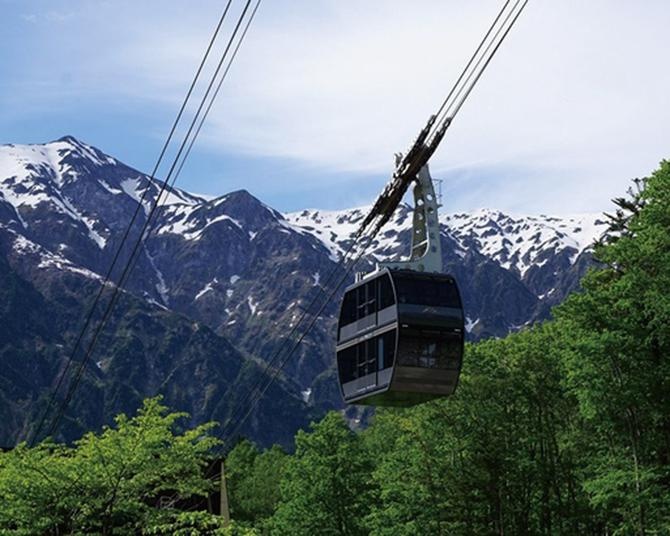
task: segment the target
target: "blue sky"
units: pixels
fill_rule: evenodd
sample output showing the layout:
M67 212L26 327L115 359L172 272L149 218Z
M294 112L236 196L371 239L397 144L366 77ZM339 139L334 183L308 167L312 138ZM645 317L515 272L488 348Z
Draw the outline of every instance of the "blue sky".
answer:
M445 94L501 4L497 1L395 0L264 0L217 105L177 185L189 190L214 196L243 187L278 209L343 208L371 202L390 176L393 151L404 150ZM670 154L670 71L667 67L667 29L670 25L670 3L659 0L561 0L530 0L529 6L458 117L431 164L434 177L444 179L446 211L489 207L524 213L564 213L607 210L610 198L623 192L632 177L645 175ZM71 134L146 172L150 170L224 4L223 0L0 0L3 45L0 51L0 143L38 143Z

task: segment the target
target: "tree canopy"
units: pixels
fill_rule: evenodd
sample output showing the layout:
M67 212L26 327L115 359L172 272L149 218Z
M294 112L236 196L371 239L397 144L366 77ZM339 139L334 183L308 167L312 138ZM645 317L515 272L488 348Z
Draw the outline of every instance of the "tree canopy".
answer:
M204 529L209 534L229 534L232 529L224 528L221 518L204 513L186 513L174 508L159 508L161 497L191 498L209 496L216 483L205 476L212 449L219 442L209 434L214 424L210 423L180 431L176 425L186 414L169 412L157 398L147 400L135 416L117 415L114 427L105 428L100 434L88 433L70 447L46 441L33 448L21 444L11 451L0 454L0 534L199 534Z

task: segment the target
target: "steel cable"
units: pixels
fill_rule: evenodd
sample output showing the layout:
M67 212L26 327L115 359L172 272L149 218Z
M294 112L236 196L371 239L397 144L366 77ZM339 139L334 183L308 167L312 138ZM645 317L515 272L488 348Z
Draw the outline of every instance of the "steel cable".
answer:
M460 109L528 2L528 0L517 0L493 35L489 43L485 46L507 9L511 0L507 0L491 25L468 63L437 112L436 117L444 111L444 119L435 123L435 128L438 133L443 127L439 124L448 121L447 126ZM242 406L249 405L246 411L230 433L226 433L228 429L228 424L234 420L229 419L222 432L223 440L232 438L249 416L262 397L281 371L297 348L307 335L332 298L339 289L353 267L359 260L382 227L384 219L382 217L381 224L372 227L372 234L368 237L368 242L357 257L345 271L345 273L318 311L312 315L312 319L306 329L290 349L261 391L254 397L253 393L260 385L258 381L249 391L243 402ZM316 301L316 296L304 312L296 325L277 352L265 367L265 371L269 370L283 350L289 338L307 315L311 307ZM355 239L349 249L351 251L359 238L367 228L371 226L375 218L384 214L373 214L364 219L364 223L355 235ZM336 267L336 270L346 259L346 254ZM451 115L447 115L455 103L456 107ZM516 9L522 1L521 8L514 14ZM484 53L476 60L482 49ZM467 74L469 69L473 66L474 61L474 68ZM511 24L506 25L512 16ZM465 89L463 96L458 100ZM433 141L428 142L429 147Z
M143 206L144 199L150 188L146 188L143 192L115 253L112 262L94 299L89 309L84 323L75 341L73 349L52 393L38 425L33 434L29 444L34 445L43 427L60 388L74 359L80 344L93 318L97 306L108 283L111 279L114 268L119 259L132 228ZM154 179L156 175L178 126L215 42L228 13L232 0L228 0L226 5L199 65L185 97L160 152L151 174L149 178Z
M151 229L152 218L160 204L162 197L169 188L171 189L176 177L171 180L180 158L198 121L216 80L252 1L248 0L245 5L232 34L227 44L194 117L176 155L165 180L162 185L158 195L152 206L124 269L118 284L114 288L111 298L101 320L96 329L86 352L56 416L53 420L47 435L52 435L57 428L79 384L100 335L105 325L109 320L119 297L121 291L129 276L136 261L140 246L147 236Z

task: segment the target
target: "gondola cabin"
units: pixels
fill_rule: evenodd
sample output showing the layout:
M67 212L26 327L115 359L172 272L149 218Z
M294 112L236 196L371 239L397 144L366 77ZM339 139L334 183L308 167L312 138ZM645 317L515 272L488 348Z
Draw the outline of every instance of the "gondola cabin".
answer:
M456 282L451 275L384 268L368 275L345 290L339 318L336 351L339 380L345 402L385 406L409 406L454 393L457 384L462 362L464 338L464 317L460 296Z

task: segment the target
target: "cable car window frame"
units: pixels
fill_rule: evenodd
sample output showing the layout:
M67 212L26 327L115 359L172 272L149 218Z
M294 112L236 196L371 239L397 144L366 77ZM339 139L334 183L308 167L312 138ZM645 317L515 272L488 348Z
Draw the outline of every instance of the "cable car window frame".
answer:
M376 295L374 287L374 281L370 281L360 286L355 290L356 302L356 322L376 312Z
M344 296L340 314L340 325L343 326L351 324L356 322L356 293L349 293Z
M337 351L337 361L338 371L341 383L348 383L359 379L367 375L372 374L391 368L395 361L397 328L394 328L365 339ZM380 367L380 349L382 349L382 358Z

